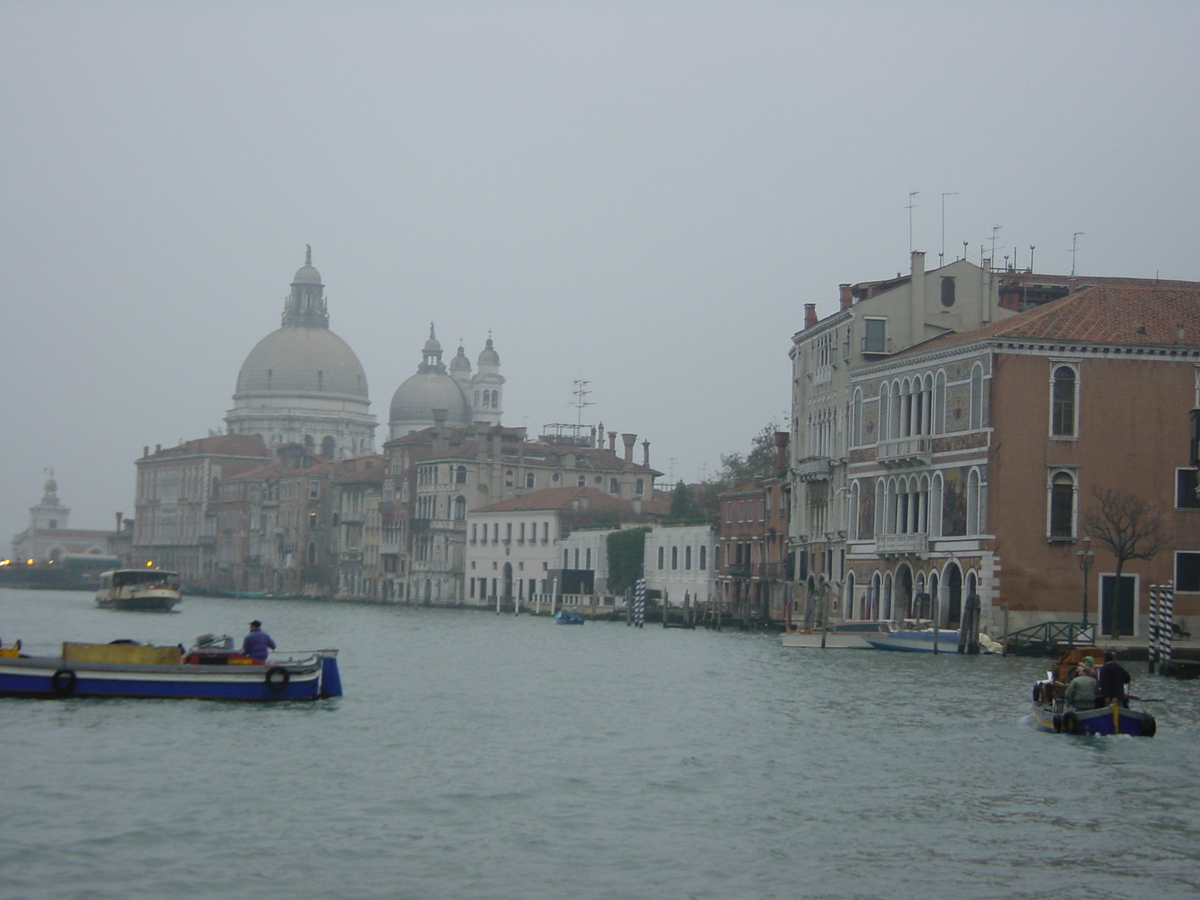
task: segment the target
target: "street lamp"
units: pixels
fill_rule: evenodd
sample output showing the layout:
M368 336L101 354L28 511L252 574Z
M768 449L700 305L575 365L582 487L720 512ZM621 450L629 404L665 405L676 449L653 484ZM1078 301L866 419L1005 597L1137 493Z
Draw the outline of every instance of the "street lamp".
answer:
M1084 538L1084 549L1077 551L1078 563L1083 573L1083 593L1082 626L1085 630L1088 625L1088 573L1093 564L1095 553L1090 549L1091 539L1090 536Z

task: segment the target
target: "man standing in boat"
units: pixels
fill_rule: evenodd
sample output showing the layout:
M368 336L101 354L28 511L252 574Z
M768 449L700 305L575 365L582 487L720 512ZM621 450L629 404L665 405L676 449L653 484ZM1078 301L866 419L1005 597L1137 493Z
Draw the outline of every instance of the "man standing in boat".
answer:
M1131 682L1131 677L1127 670L1115 659L1113 651L1108 650L1104 652L1104 663L1099 670L1098 679L1098 688L1103 704L1107 706L1116 700L1123 708L1129 706L1125 687Z
M250 623L250 630L243 640L242 652L259 663L265 663L268 658L270 650L275 649L276 645L270 635L261 629L262 623L256 619Z

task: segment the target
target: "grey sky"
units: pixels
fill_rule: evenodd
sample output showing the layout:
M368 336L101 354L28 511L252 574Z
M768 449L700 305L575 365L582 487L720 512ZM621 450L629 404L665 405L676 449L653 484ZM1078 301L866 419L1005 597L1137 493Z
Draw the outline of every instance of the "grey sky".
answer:
M461 336L473 364L490 329L506 375L506 424L573 421L572 380L590 379L589 420L651 440L652 465L677 478L700 478L788 408L790 335L802 325L803 302L833 311L839 284L907 271L910 190L914 244L935 268L942 245L942 193L948 260L992 245L1024 267L1032 243L1038 271L1070 272L1072 235L1079 231L1079 273L1198 279L1197 52L1200 5L1187 3L98 3L0 2L6 32L0 62L0 288L3 292L0 542L22 529L52 466L74 527L109 527L114 510L133 515L134 462L145 445L171 445L221 427L241 362L257 340L277 327L288 285L310 242L329 297L331 326L362 359L382 443L392 391L416 369L431 319L450 358Z

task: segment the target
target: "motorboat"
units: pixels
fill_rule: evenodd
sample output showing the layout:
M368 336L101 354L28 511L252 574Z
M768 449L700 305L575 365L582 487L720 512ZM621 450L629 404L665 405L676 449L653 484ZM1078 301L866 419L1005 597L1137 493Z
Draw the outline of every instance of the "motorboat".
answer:
M179 573L156 568L132 568L106 571L100 575L100 587L95 596L96 604L103 608L142 611L170 611L180 603L181 597Z
M933 652L956 653L959 648L959 634L952 630L925 630L897 629L887 634L871 635L866 638L869 645L877 649L913 652Z
M1097 647L1075 647L1066 651L1060 658L1054 670L1048 671L1045 677L1034 684L1032 698L1032 715L1036 726L1042 731L1080 735L1122 735L1152 737L1156 732L1156 719L1146 709L1132 708L1118 701L1091 709L1070 708L1065 705L1064 697L1072 668L1087 656L1099 659L1103 654Z
M561 609L555 613L554 618L558 625L580 625L584 624L585 620L581 612L574 610Z
M780 638L783 647L820 648L871 649L870 638L885 636L897 630L896 622L888 620L849 620L829 624L821 628L806 630L785 631Z
M205 635L188 651L181 646L154 646L123 640L105 644L64 642L58 656L28 655L20 651L0 653L0 696L36 698L179 698L256 701L311 700L342 695L336 650L301 651L273 653L264 664L234 650L232 637Z

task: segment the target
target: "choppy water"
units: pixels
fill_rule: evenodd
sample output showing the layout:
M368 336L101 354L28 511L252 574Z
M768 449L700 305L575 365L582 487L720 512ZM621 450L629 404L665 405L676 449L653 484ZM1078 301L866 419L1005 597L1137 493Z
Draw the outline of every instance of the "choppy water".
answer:
M285 896L300 898L598 898L1125 898L1195 898L1200 885L1200 684L1157 679L1134 667L1135 694L1158 697L1159 735L1152 739L1066 737L1036 733L1026 714L1029 686L1046 665L1038 660L782 649L776 637L597 623L565 628L542 619L395 607L186 598L178 614L145 614L98 610L87 594L0 591L0 636L46 652L63 639L105 641L120 638L186 643L203 632L241 634L248 619L259 616L283 649L339 646L345 697L313 704L246 705L195 701L0 700L0 764L6 812L0 849L0 898L118 898Z

